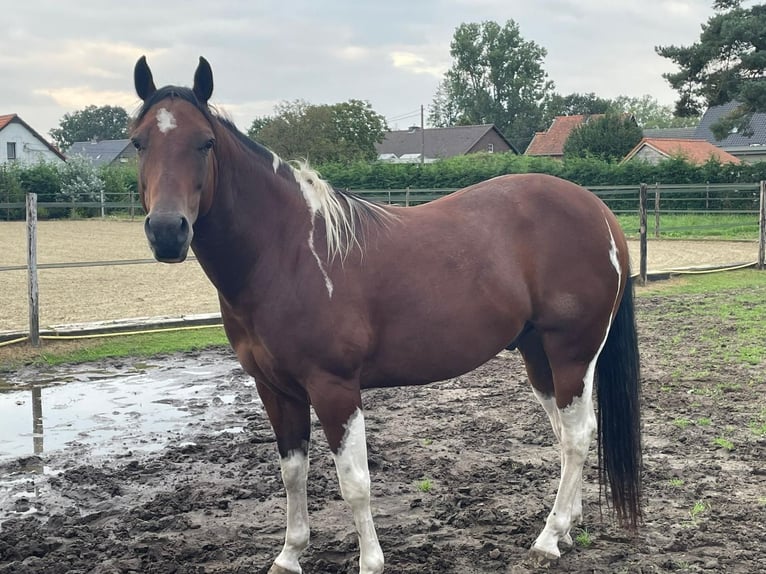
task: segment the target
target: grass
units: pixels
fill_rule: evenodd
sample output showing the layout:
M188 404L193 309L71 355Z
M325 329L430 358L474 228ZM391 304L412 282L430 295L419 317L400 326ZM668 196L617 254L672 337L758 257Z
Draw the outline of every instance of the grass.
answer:
M684 481L682 479L678 478L671 478L669 481L670 486L677 488L679 488L684 485Z
M713 440L713 444L728 451L734 450L734 446L733 442L728 439L722 437L718 437Z
M697 522L703 513L709 510L709 505L702 501L696 501L693 506L689 513L692 522Z
M423 493L430 493L433 488L433 484L430 478L424 478L416 482L416 486L417 490Z
M211 328L119 336L71 341L43 341L41 348L36 349L27 344L22 344L0 348L0 372L11 372L23 365L52 366L63 364L73 364L99 360L106 358L133 357L146 357L175 352L183 352L229 345L221 326Z
M575 538L575 541L577 545L585 548L590 547L593 543L592 537L587 529L584 529L578 533Z
M729 240L758 240L758 214L707 214L685 213L660 213L660 238L697 239L704 239L709 238ZM619 214L618 219L623 229L628 237L635 238L639 237L639 216L635 214ZM648 213L647 230L650 237L654 237L655 218L653 212Z
M766 361L766 338L763 333L766 322L766 272L753 269L745 269L737 271L684 276L664 282L658 282L636 289L636 297L678 297L678 305L669 309L665 306L663 313L665 319L678 318L679 329L673 340L674 345L685 345L683 326L690 316L697 316L706 325L702 340L715 350L717 360L755 365L759 365ZM709 372L710 365L701 365L698 378ZM721 334L727 331L727 345L721 346ZM700 350L689 347L686 353L695 355ZM721 388L717 392L726 392L735 390ZM700 358L713 359L711 355L704 355Z

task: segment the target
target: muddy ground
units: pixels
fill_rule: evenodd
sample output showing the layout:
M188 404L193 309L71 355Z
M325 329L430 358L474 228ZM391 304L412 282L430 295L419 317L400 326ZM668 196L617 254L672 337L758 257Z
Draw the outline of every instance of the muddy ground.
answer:
M2 463L0 475L16 478L15 494L0 510L0 573L181 574L265 573L282 545L285 503L271 431L247 381L232 363L233 373L220 382L220 393L236 396L222 417L221 404L194 402L194 425L167 437L168 447L151 453L127 452L95 459L75 444L66 452ZM686 312L710 301L704 296L649 296L637 300L643 367L645 522L636 536L617 528L600 510L594 451L586 467L584 520L579 543L550 568L550 572L588 573L722 572L740 574L762 572L766 563L766 438L765 365L737 361L736 324ZM527 558L527 550L542 527L555 495L560 460L547 419L529 391L518 354L504 352L485 366L458 379L424 387L367 391L365 396L374 514L389 573L522 573L539 571ZM340 497L334 469L320 428L315 428L309 489L312 541L302 561L305 573L357 573L357 547L350 514ZM224 350L186 356L190 362L233 359ZM52 476L29 475L28 469L43 464L64 470ZM217 432L223 426L245 426L239 434ZM417 486L423 478L431 481L428 493Z

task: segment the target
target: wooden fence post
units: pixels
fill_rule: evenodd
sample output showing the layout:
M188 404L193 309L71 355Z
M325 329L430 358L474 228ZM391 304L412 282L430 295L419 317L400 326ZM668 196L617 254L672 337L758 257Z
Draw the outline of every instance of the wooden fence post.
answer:
M648 192L648 184L642 183L639 190L639 213L640 225L639 229L640 239L640 259L639 263L640 271L640 284L645 285L647 281L647 214Z
M757 267L761 270L766 270L766 181L760 181L760 198L759 221L759 241L758 262Z
M27 251L28 284L29 318L29 333L30 341L33 347L40 347L39 324L39 293L37 269L37 193L28 193L26 197Z
M657 181L655 184L655 198L654 209L655 221L654 234L655 238L660 238L660 186Z
M405 206L408 207L409 207L410 203L410 189L409 185L406 189L405 196Z

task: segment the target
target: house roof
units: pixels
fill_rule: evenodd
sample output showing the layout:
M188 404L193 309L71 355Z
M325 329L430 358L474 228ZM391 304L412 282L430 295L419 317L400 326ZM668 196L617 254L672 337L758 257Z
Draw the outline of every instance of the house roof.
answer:
M92 162L94 166L109 165L123 153L131 145L131 139L121 139L117 140L108 140L94 141L74 142L67 151L68 157L79 156L84 157ZM131 153L128 155L135 155Z
M695 138L706 140L719 147L727 148L733 146L756 145L762 145L766 144L766 113L754 113L750 122L750 126L753 132L752 136L747 137L739 133L732 133L722 140L717 140L713 134L711 128L712 125L739 106L738 102L733 101L719 106L713 106L707 109L703 115L695 133Z
M67 161L63 154L46 140L35 130L30 126L16 114L12 114L0 115L0 131L12 123L17 123L21 125L49 149L54 154L64 161Z
M385 134L382 142L375 145L378 155L385 154L395 154L400 157L406 154L420 154L424 142L425 156L431 158L444 158L467 154L487 133L494 131L509 147L514 153L519 153L514 147L492 123L482 125L456 126L441 128L427 128L422 131L418 128L407 130L390 131Z
M604 117L604 114L597 114L589 115L577 114L579 115L556 116L547 131L541 132L536 132L532 140L525 151L525 155L544 156L563 156L564 146L572 131L576 128L592 119Z
M626 162L633 158L643 147L649 147L655 150L659 154L668 158L680 155L693 164L703 164L713 157L722 163L740 163L740 159L704 140L646 138L645 137L628 153L622 161Z
M705 139L696 137L696 133L697 127L678 127L676 128L655 128L643 129L643 137L655 139Z

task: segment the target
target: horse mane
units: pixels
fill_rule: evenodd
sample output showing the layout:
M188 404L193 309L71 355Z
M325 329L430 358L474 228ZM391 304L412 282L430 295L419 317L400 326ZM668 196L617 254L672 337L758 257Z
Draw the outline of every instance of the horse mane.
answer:
M191 88L175 86L166 86L156 90L143 104L136 114L133 125L137 125L154 105L166 98L178 98L194 105L211 124L218 123L242 145L247 149L255 153L268 163L277 175L291 175L304 197L313 217L318 214L324 219L328 254L331 259L339 255L343 260L356 247L363 249L360 237L363 233L363 228L384 226L397 217L385 205L365 199L351 193L336 189L305 161L284 162L278 155L241 132L232 121L215 108L200 102ZM279 170L284 167L285 171Z

